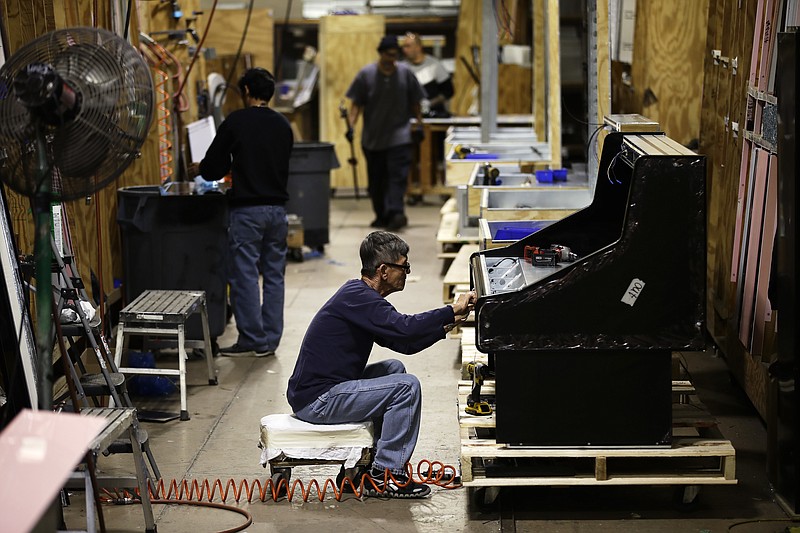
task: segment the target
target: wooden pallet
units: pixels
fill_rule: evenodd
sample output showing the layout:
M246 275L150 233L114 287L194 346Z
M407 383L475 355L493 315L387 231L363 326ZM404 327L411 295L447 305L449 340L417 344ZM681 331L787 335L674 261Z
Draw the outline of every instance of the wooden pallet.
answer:
M735 451L729 440L688 437L675 437L671 448L510 448L491 439L483 439L462 435L461 454L462 482L467 487L494 486L559 486L590 485L600 486L623 485L679 485L736 484L735 471ZM521 460L557 460L575 472L559 475L531 473L531 467L520 463ZM507 473L492 477L490 467L499 461L512 460L518 462L517 466L509 467ZM521 475L506 475L516 469Z
M716 421L705 409L696 397L691 383L683 380L673 382L673 394L686 399L685 403L673 403L673 445L669 448L535 448L509 447L486 437L494 434L495 414L486 416L469 415L463 411L472 386L471 381L464 380L459 383L458 411L461 436L461 457L462 481L467 487L504 486L629 485L666 485L735 484L735 451L729 440L701 437L700 433L717 425ZM557 461L562 473L553 476L550 466L539 474L531 473L542 467L536 461ZM494 380L486 380L482 386L481 397L488 397L491 404L495 388ZM564 468L570 471L568 475L563 473ZM498 472L492 476L492 468ZM505 469L497 466L505 464Z

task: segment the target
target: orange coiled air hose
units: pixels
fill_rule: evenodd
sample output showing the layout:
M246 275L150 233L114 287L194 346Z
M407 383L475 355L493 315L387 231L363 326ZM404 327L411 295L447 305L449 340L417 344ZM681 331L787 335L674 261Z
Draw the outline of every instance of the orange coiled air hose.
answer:
M162 503L200 502L212 502L216 499L226 503L229 499L236 502L277 501L285 496L287 501L292 502L297 494L305 503L315 493L319 501L324 501L329 490L338 502L346 492L360 498L367 489L379 490L375 482L368 474L364 474L355 484L345 477L339 487L331 478L324 479L321 486L319 480L313 479L304 484L299 478L289 482L281 478L276 484L271 478L263 482L257 479L252 481L229 479L225 482L218 478L214 480L202 479L183 480L179 482L174 479L166 483L163 479L150 486L150 495L151 501ZM437 486L446 489L453 489L461 487L460 479L454 467L437 461L424 460L419 462L415 471L407 464L407 476L413 481ZM125 492L125 497L107 498L110 503L130 503L131 493ZM399 483L388 470L384 475Z

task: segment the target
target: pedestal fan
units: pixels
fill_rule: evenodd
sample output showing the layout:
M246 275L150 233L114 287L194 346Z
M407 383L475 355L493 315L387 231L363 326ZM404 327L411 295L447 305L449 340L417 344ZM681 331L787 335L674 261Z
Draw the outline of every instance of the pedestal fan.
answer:
M38 364L37 388L39 409L49 409L52 398L52 386L48 379L51 362L52 293L49 289L52 259L50 239L51 204L91 195L119 176L138 155L150 127L153 104L153 86L149 70L143 58L126 40L106 30L91 28L69 28L48 33L22 46L0 69L0 179L15 191L33 199L36 233L34 251L36 266L36 298L37 320L36 337Z

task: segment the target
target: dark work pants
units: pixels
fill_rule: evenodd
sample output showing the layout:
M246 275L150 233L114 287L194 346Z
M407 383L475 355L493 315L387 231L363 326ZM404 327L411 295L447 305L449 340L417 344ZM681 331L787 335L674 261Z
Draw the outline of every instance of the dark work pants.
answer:
M393 214L404 214L404 199L412 156L411 144L392 147L384 150L371 150L363 149L367 163L368 183L368 191L376 217L380 221L387 222Z

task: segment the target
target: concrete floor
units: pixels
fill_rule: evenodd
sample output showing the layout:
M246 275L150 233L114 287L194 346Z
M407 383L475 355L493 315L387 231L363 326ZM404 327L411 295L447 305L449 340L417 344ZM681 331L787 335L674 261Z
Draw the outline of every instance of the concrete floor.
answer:
M704 486L691 513L675 508L671 487L543 488L503 489L495 506L480 510L470 505L468 489L434 489L430 499L412 501L345 498L338 503L330 494L321 503L313 490L307 503L296 496L293 501L234 501L230 490L227 503L251 513L253 520L248 532L292 531L405 532L471 531L622 532L783 532L792 522L775 502L765 475L766 437L763 425L742 394L730 382L724 361L709 352L684 355L701 400L719 420L719 429L737 448L737 486ZM368 200L332 199L329 240L323 255L287 265L285 335L275 358L216 358L220 386L208 386L202 359L189 360L189 422L145 423L155 457L165 480L234 480L238 488L242 480L264 482L270 475L259 464L259 419L266 414L290 412L284 394L306 327L316 310L346 279L359 277L358 245L367 232L371 214ZM410 371L422 379L424 402L421 436L412 462L428 459L459 465L459 430L457 422L456 384L460 377L459 345L456 339L445 339L422 353L403 359ZM388 297L401 312L414 313L441 305L441 268L436 241L440 204L431 202L408 207L409 226L401 232L411 247L409 259L413 266L405 291ZM245 518L230 511L195 506L154 505L159 532L198 532L225 531L242 524ZM108 532L143 531L141 509L136 505L104 506ZM306 482L335 476L339 467L303 467L295 469L293 476ZM114 456L98 460L101 473L131 473L130 456ZM137 401L141 408L179 410L178 395ZM76 493L66 513L68 527L82 528L82 494ZM235 328L231 323L218 342L223 346L235 340ZM157 363L168 367L175 358L162 354ZM372 354L374 359L390 356L380 347Z

